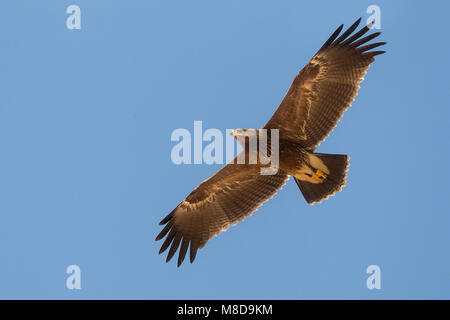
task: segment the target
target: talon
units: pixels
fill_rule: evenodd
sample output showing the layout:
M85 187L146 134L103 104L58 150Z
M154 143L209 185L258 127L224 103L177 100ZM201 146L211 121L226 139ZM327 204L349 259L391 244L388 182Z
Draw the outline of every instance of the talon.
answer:
M323 181L326 179L326 175L321 171L318 168L315 173L315 177L322 182Z

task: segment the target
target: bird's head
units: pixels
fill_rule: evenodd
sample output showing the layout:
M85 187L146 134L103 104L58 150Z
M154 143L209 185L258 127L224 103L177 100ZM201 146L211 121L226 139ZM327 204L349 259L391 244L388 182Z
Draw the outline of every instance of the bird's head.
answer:
M250 137L254 136L258 136L259 130L255 129L239 128L241 129L235 129L231 131L231 135L235 137L242 136Z

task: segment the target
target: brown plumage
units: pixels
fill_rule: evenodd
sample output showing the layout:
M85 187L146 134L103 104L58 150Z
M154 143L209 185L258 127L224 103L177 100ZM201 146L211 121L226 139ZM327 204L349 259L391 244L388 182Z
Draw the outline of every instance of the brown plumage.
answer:
M379 31L362 38L369 30L368 25L351 35L360 23L361 18L340 35L343 25L337 29L296 77L280 105L264 128L279 130L279 168L275 175L261 175L261 164L238 164L233 160L211 177L203 182L159 224L166 225L155 240L166 238L162 245L160 254L170 247L166 261L170 260L179 248L178 267L182 263L189 248L190 262L194 261L198 249L203 247L208 240L250 215L264 202L271 198L285 183L288 177L292 175L308 203L313 204L331 196L345 185L348 156L313 153L316 148L330 133L354 99L368 67L382 51L368 51L386 43L382 42L364 45L369 41L378 36ZM248 152L247 148L242 152Z

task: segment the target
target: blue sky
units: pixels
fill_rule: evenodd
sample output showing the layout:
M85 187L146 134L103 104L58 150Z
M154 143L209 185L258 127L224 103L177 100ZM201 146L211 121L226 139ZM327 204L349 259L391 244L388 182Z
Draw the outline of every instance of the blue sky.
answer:
M446 34L449 6L446 2L378 1L188 1L4 1L0 13L1 68L0 89L0 298L121 299L387 299L450 298L449 138L448 78L450 47ZM196 263L178 268L157 254L160 244L153 240L161 228L156 224L199 184L222 166L218 165L174 165L170 159L172 131L177 128L193 129L194 120L202 120L204 128L256 128L264 125L278 105L294 77L339 24L351 25L358 17L367 18L366 8L373 4L381 6L381 41L387 41L387 54L379 57L369 70L354 103L330 137L320 145L318 152L350 154L351 164L345 190L319 205L308 206L293 180L253 216L214 239L198 252ZM66 267L77 264L82 270L81 290L66 289ZM73 3L81 7L81 30L66 29L66 8ZM366 267L377 264L381 269L381 290L366 289Z

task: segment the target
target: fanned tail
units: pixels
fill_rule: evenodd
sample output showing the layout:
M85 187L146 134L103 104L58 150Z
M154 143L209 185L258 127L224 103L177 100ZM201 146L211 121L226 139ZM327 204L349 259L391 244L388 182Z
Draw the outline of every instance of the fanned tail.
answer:
M310 205L321 201L333 195L341 190L344 185L345 187L347 171L349 164L349 156L336 154L326 154L314 153L314 156L318 157L325 165L328 169L329 173L326 177L323 182L317 184L295 178L297 184L305 199Z

